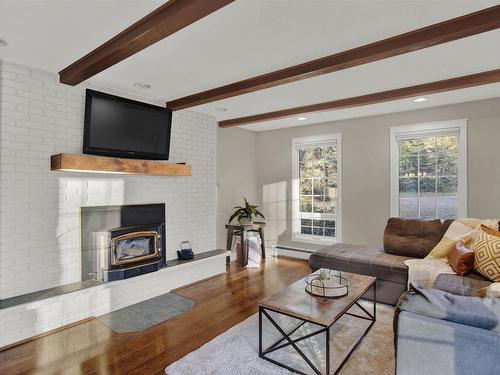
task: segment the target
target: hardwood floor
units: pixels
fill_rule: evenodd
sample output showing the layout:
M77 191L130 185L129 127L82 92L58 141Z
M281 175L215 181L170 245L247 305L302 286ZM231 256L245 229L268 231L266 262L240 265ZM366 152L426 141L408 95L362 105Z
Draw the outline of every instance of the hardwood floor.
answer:
M226 274L180 289L176 293L194 299L197 303L192 310L175 318L142 332L118 334L95 319L80 324L0 352L0 375L27 374L164 374L165 367L257 312L259 300L303 277L311 272L306 261L269 257L265 265L258 269L247 269L231 263Z

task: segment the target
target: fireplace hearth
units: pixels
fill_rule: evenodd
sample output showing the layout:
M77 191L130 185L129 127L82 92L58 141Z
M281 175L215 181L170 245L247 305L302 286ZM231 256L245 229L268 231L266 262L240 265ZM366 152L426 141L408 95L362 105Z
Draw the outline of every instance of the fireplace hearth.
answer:
M82 280L92 280L105 282L124 279L159 270L165 265L165 204L147 204L141 205L82 207Z

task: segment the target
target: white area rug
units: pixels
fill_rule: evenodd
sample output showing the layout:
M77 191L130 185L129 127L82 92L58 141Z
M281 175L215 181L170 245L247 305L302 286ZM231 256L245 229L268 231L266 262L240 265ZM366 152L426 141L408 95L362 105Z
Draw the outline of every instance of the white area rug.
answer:
M167 375L196 375L200 374L223 375L245 375L292 374L291 372L258 357L258 314L256 314L217 337L200 348L167 367L165 371ZM375 374L379 375L394 374L394 355L392 321L394 310L392 306L377 304L377 321L342 370L340 374ZM338 366L353 343L370 322L344 315L331 329L331 366L333 370ZM302 341L297 344L317 367L324 371L325 362L324 357L325 335L322 334ZM308 374L314 373L294 350L289 346L269 354L270 357ZM263 336L264 348L268 346L281 336L268 320L263 316L264 332ZM288 332L297 325L298 320L274 314L273 318ZM316 330L320 327L306 323L292 337L294 338ZM361 301L364 307L371 312L371 303ZM360 310L356 308L350 311L361 314Z

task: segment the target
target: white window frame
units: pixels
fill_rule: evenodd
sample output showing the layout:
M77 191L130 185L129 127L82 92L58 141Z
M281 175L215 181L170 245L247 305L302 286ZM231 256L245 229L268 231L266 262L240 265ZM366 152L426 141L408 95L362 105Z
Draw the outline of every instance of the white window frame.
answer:
M459 153L458 168L459 172L458 177L458 195L459 199L458 212L458 217L467 217L467 119L459 119L455 120L416 124L410 125L390 127L390 213L391 217L399 217L399 148L397 140L398 136L415 134L417 136L422 136L435 134L443 131L458 130L459 135L458 146L458 155Z
M338 243L342 241L342 137L340 133L327 134L314 136L295 138L292 139L292 240L298 242L324 245ZM337 195L335 221L335 237L331 237L307 235L301 233L300 216L300 193L299 170L299 155L297 146L312 144L331 142L336 140L337 154Z

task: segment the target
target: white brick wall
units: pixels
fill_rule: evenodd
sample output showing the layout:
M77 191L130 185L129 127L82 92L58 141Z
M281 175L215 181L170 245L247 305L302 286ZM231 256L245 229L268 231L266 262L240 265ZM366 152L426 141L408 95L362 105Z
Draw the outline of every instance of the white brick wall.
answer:
M179 242L189 240L197 252L215 249L216 183L216 123L214 118L188 111L175 112L173 120L170 160L185 161L192 165L193 173L191 177L167 177L129 176L51 172L49 166L50 155L61 152L82 153L83 118L85 86L72 87L59 84L56 75L3 60L0 68L0 299L78 281L81 277L79 220L81 206L148 203L165 203L167 222L167 259L175 258ZM98 90L145 101L137 96L88 84Z

